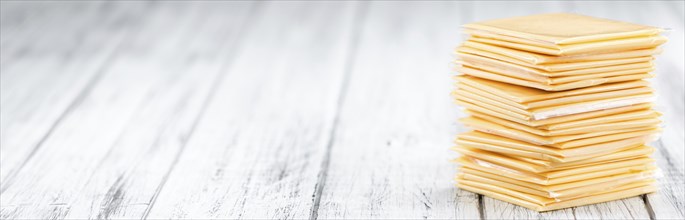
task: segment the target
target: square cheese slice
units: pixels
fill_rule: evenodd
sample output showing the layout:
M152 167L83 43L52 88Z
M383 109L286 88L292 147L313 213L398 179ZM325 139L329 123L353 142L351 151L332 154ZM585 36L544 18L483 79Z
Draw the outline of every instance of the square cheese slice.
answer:
M599 124L578 127L565 129L549 130L541 129L506 120L480 113L475 112L472 115L478 118L507 127L516 129L541 136L560 136L582 134L610 130L631 129L636 128L657 127L662 123L655 113L653 117L648 117L640 119L612 122L607 122Z
M462 47L458 48L456 52L463 52L488 57L502 61L507 60L511 63L515 63L519 65L535 68L538 66L543 67L536 69L547 70L550 68L543 68L547 65L536 65L539 64L555 64L566 63L570 64L579 63L585 63L588 61L598 61L617 60L641 57L647 57L656 55L662 52L660 48L652 48L633 50L592 54L586 54L566 56L553 56L512 49L508 48L471 41L466 41L462 43Z
M489 92L501 97L515 102L524 103L574 96L609 91L613 91L650 85L647 81L632 81L620 83L605 84L600 86L557 92L542 91L538 89L533 89L528 87L513 85L505 83L471 76L455 76L456 81L466 84L481 90Z
M459 134L454 142L458 146L463 146L472 149L477 149L505 155L542 166L550 168L564 167L565 168L591 163L598 163L650 155L655 149L644 145L638 140L632 144L630 141L614 141L568 149L561 149L553 147L532 144L527 142L477 131L471 131L465 133Z
M564 45L626 38L656 35L663 31L661 28L635 24L624 22L569 13L551 13L490 20L462 25L465 29L482 31L504 35L520 39L527 39L533 41L554 45Z
M655 58L651 55L623 57L613 59L603 59L584 61L559 63L539 64L532 64L513 58L490 51L474 48L467 46L461 46L456 49L455 54L461 57L465 54L492 59L534 69L554 73L558 75L568 75L577 72L570 72L573 71L578 71L596 68L635 63L652 61ZM658 50L655 48L650 48L653 50Z
M470 169L515 180L540 185L549 186L553 186L561 184L567 184L590 179L608 177L617 175L638 173L648 171L653 171L657 169L653 162L645 158L603 164L550 172L546 173L535 173L523 170L516 169L479 159L466 156L458 158L456 162L460 165L459 170L466 170Z
M565 170L566 173L576 170L582 170L588 168L597 169L597 166L605 166L621 164L625 164L634 165L653 162L653 159L649 158L649 154L635 155L630 155L635 152L652 152L650 151L643 151L641 147L631 149L622 151L621 158L611 154L572 162L551 164L552 163L540 163L534 160L528 160L499 153L468 147L464 145L459 145L453 149L462 155L481 160L524 172L541 173L549 173L555 171ZM553 176L550 174L548 178L558 177L559 175Z
M577 55L599 53L610 51L614 52L631 50L644 49L656 47L666 42L667 38L657 35L641 37L626 38L604 41L599 41L565 45L556 45L538 44L534 41L516 42L518 39L512 39L506 36L499 36L495 34L487 34L475 33L471 32L472 37L468 40L485 43L525 51L549 55L558 56Z
M473 181L461 181L457 180L457 185L459 188L500 200L541 212L554 210L578 206L593 204L632 197L656 191L656 187L653 181L638 182L625 185L611 190L596 194L557 202L551 199L546 199L541 197L504 188L493 185L483 184Z
M578 81L584 79L598 78L611 76L635 74L635 73L650 72L653 70L654 66L650 58L645 58L644 61L586 68L580 68L571 70L559 71L548 71L487 57L468 53L457 52L458 59L455 63L473 68L480 69L500 74L532 81L545 82L549 84L557 84L567 82Z
M649 126L600 131L587 133L555 136L543 136L498 124L480 118L472 117L461 118L459 121L468 127L482 132L494 134L500 136L519 140L534 144L543 145L562 149L578 147L587 145L632 138L636 138L645 142L653 141L658 135L660 128L656 126Z
M653 100L654 96L652 89L648 87L637 88L571 97L567 97L531 103L517 103L500 99L494 95L466 86L462 86L451 94L458 100L489 108L494 107L511 113L514 117L527 118L531 118L534 120L541 120L550 118L614 108L650 102Z
M467 66L460 66L455 68L459 73L495 81L527 87L548 91L562 91L574 89L590 87L610 83L621 82L645 79L654 77L654 75L648 72L643 72L639 73L609 76L581 80L564 83L555 84L551 85L546 83L537 82L513 77L489 71L483 69L479 69ZM651 69L645 71L651 71Z
M561 184L550 186L541 185L518 181L514 179L507 178L469 169L457 174L456 180L474 181L484 184L492 185L533 195L554 199L557 201L567 200L599 193L605 191L615 189L631 183L654 180L654 171L647 171L636 173L622 174L590 179L571 183Z
M653 101L653 91L645 81L635 81L601 86L589 89L565 92L560 94L553 92L546 92L524 87L470 77L458 77L457 89L452 94L458 101L465 102L499 111L524 120L541 120L549 118L615 108L649 102Z
M537 128L550 131L573 128L581 127L585 126L616 122L621 121L635 120L653 118L657 118L661 116L661 113L650 109L643 109L641 110L618 113L616 114L596 117L592 118L584 119L574 121L557 123L535 127ZM480 114L479 112L474 114Z

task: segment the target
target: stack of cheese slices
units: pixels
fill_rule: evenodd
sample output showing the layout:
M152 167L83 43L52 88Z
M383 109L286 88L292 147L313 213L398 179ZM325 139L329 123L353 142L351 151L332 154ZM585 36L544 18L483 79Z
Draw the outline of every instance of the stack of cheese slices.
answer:
M654 69L653 58L660 51L657 47L666 41L658 28L573 14L558 13L499 19L463 25L470 38L456 49L457 63L456 89L453 93L457 103L465 108L468 117L459 120L472 131L457 135L454 150L462 155L456 159L460 166L456 179L458 187L470 191L539 211L545 211L603 202L645 194L656 190L654 176L656 168L650 155L655 149L644 144L656 139L659 132L660 114L652 109L654 91L644 79L654 77L651 73Z

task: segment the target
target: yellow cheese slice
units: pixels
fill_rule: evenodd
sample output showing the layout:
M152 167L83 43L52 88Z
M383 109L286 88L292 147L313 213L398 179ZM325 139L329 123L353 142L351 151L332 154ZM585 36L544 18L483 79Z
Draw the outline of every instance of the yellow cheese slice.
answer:
M525 103L559 98L573 96L620 90L639 87L648 86L649 82L642 80L607 84L586 88L556 92L551 92L522 86L514 85L486 79L469 76L456 76L455 79L459 82L496 95L505 99L520 103Z
M553 172L549 173L536 173L514 169L475 158L465 157L460 157L455 161L461 166L459 170L472 169L495 175L503 176L521 181L542 185L553 185L562 184L597 178L623 174L655 170L656 166L650 163L641 164L630 166L625 166L627 163L619 164L621 162L613 163L600 167L596 166L592 166L569 170L562 175Z
M639 74L652 72L654 69L653 65L649 62L638 63L618 66L613 66L590 69L582 72L589 72L591 73L585 74L558 76L543 76L517 70L507 70L481 63L473 63L466 60L458 60L454 63L474 69L478 69L521 80L529 81L546 85L557 85L580 81L584 81L594 79L599 79L629 75ZM608 71L604 69L613 69ZM571 71L574 72L580 72L582 71ZM631 68L629 69L621 69L623 68ZM647 66L645 67L639 67L641 66Z
M652 56L658 54L662 51L658 48L653 48L633 50L608 53L586 54L571 56L552 56L528 52L490 45L472 41L464 41L462 46L471 48L482 51L487 51L499 55L515 59L529 65L525 66L533 66L537 64L568 63L575 63L587 61L599 61L621 59Z
M470 112L478 112L501 118L523 124L534 127L539 127L556 124L569 123L580 120L600 117L604 117L617 114L639 110L651 109L652 105L651 103L645 103L634 105L616 108L595 111L563 116L556 117L540 120L534 120L530 117L523 115L513 115L505 110L503 109L491 106L493 108L483 107L465 101L457 100L454 102L465 107Z
M560 105L567 104L612 98L622 97L628 95L633 95L649 93L653 93L655 91L650 87L646 86L636 87L618 90L608 91L586 94L568 96L548 99L546 100L535 101L524 103L517 102L501 97L496 94L491 93L463 83L457 83L458 90L454 90L453 94L457 95L459 90L463 90L467 92L475 94L476 97L481 97L513 107L526 110L536 108L556 106ZM472 95L470 98L475 99Z
M638 182L653 181L653 173L650 171L635 173L616 175L605 177L597 178L570 183L551 186L546 186L517 181L507 181L506 178L490 178L479 175L483 172L474 171L479 174L464 172L458 173L456 180L459 181L463 180L477 182L484 184L492 185L529 194L555 199L556 202L590 195L611 190L633 183Z
M456 185L462 189L497 199L534 210L539 212L548 211L578 206L593 204L631 197L656 191L656 186L652 183L641 183L629 184L615 189L605 193L592 195L553 203L548 199L533 195L522 193L495 186L483 184L478 184L461 181Z
M492 52L465 46L456 48L456 54L469 54L505 62L536 69L547 72L556 72L554 73L569 71L583 71L588 69L606 67L611 66L622 65L652 61L655 57L651 56L647 56L631 57L614 59L600 60L584 61L568 63L535 64L532 64Z
M466 117L459 120L463 124L472 129L505 137L519 140L534 144L550 146L560 148L570 148L611 141L637 137L640 136L649 136L659 132L658 127L644 127L621 129L601 131L588 133L557 136L542 136L520 130L474 117ZM643 139L647 140L650 138L640 138Z
M563 130L567 130L587 128L593 126L601 126L608 124L636 120L658 120L658 118L661 114L651 109L644 109L630 112L624 112L613 115L609 115L573 121L540 126L531 126L526 123L521 123L518 121L507 120L510 122L515 122L519 124L549 132L557 132ZM494 116L476 111L472 110L465 110L466 113L477 117L492 121L490 118L494 118L503 119L500 117Z
M553 79L559 81L561 77L567 77L565 82L571 82L571 79L579 79L578 77L585 77L585 79L593 77L603 77L615 75L624 75L645 72L651 72L653 69L653 62L649 60L640 62L622 64L570 70L553 72L542 70L527 66L508 62L464 52L457 52L458 60L455 61L456 63L501 74L524 79L541 82L550 81L549 84L554 83ZM577 78L567 78L574 75ZM464 50L469 50L465 48Z
M654 152L654 148L643 145L641 146L629 148L626 150L621 150L605 154L606 150L601 150L595 155L582 156L570 157L560 157L548 158L552 160L547 160L535 158L523 157L516 155L507 155L521 160L526 161L546 167L556 169L574 168L591 165L610 162L614 162L648 156ZM561 154L566 153L562 149ZM596 150L594 149L588 149L589 150Z
M656 47L666 42L668 38L657 35L641 37L627 38L617 39L609 41L601 41L564 45L556 45L548 47L541 46L541 44L535 45L527 44L531 42L521 43L510 42L511 38L504 40L499 40L507 37L494 34L483 34L483 32L470 32L472 37L468 40L520 50L549 55L558 56L574 55L599 53L609 51L621 51L652 48Z
M654 118L661 116L661 113L650 109L643 109L641 110L619 113L613 115L609 115L591 118L573 121L567 122L558 123L541 126L537 127L545 130L555 130L573 128L591 125L594 125L606 123L610 123L620 121L635 120L639 119Z
M456 69L459 73L486 79L522 86L539 89L547 91L561 91L582 88L611 83L645 79L654 77L654 75L647 72L627 75L613 76L582 80L572 82L553 85L547 85L542 83L529 81L498 74L481 69L477 69L466 66L461 66Z
M527 117L531 117L536 120L594 111L650 102L655 98L651 88L645 87L591 94L565 97L530 103L517 103L502 99L486 92L480 92L467 86L463 86L452 92L452 95L459 100L469 102L477 105L490 106L495 106L499 108L514 112Z
M472 98L455 92L456 100L454 101L468 109L484 112L480 110L484 108L507 115L514 118L525 121L536 121L584 113L610 109L651 102L654 98L652 93L639 94L630 96L613 98L601 100L596 100L585 102L581 102L563 105L540 108L528 110L522 110L518 108L513 108L498 102L492 101L484 97ZM491 114L491 115L500 117L498 114ZM470 96L478 96L473 94Z
M474 113L473 115L479 118L498 124L542 136L555 136L579 134L594 132L599 132L607 130L629 129L633 128L650 127L657 127L662 121L655 117L651 118L638 119L614 122L610 123L607 122L599 124L577 127L565 129L551 130L540 129L533 127L510 121L487 115L487 114Z
M518 39L528 39L532 42L539 43L545 45L558 45L573 44L636 37L656 35L663 31L659 28L600 18L568 13L551 13L547 14L543 14L497 19L472 23L463 25L463 28L470 30L479 30L512 37Z
M626 166L625 164L636 165L653 162L653 160L645 155L641 155L644 157L627 160L615 160L611 162L594 162L582 161L594 166L580 166L555 168L557 167L547 166L512 157L509 157L504 155L486 151L462 146L459 146L453 149L461 154L469 157L479 159L512 169L540 174L541 173L546 173L543 175L549 178L558 177L571 172L577 173L581 170L588 169L606 169L604 167L608 167L612 166L617 167ZM624 164L619 166L616 164Z
M516 155L524 157L548 160L549 157L566 157L567 155L563 154L562 150L555 148L532 144L518 140L495 135L478 131L470 131L457 135L455 142L458 145L467 146L472 148L476 148L489 151L512 155Z
M559 196L555 194L563 191L577 189L586 187L601 183L620 185L633 181L639 181L649 179L653 179L655 175L656 169L653 168L645 170L640 170L633 172L629 172L588 179L572 182L553 185L544 185L523 181L506 176L502 176L465 167L461 167L457 176L467 179L481 178L488 179L495 185L499 185L494 183L505 183L511 187L501 185L500 186L524 192L522 190L514 189L513 185L523 188L528 188L536 191L539 193L532 193L541 196L551 198Z
M548 205L542 211L554 210L572 207L598 203L610 201L632 197L640 195L654 192L657 190L656 183L653 182L649 184L632 188L628 188L634 186L638 184L633 184L613 190L609 193L578 198L560 202Z
M569 196L550 198L536 194L529 193L524 191L518 191L514 189L504 187L500 185L491 184L457 177L456 180L458 184L471 186L505 194L511 196L533 203L543 206L550 205L556 203L573 200L579 198L583 198L598 194L603 194L609 191L620 191L642 186L653 185L656 180L650 179L630 182L625 184L613 185L611 183L598 185L597 188L608 188L608 190L598 191L593 189L585 190L579 189L580 192L576 191L576 192L571 191Z
M558 149L558 148L535 145L525 142L476 131L471 131L465 133L459 134L455 142L456 145L498 153L533 163L549 168L564 168L583 165L589 163L600 163L608 161L612 161L648 155L653 152L653 148L645 146L638 142L636 144L621 140L580 147L569 149Z

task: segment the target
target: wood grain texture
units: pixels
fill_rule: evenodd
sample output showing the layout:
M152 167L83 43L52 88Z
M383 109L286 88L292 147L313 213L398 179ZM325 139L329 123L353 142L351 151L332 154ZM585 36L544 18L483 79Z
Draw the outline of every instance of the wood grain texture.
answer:
M304 219L309 218L319 173L336 113L346 62L354 33L356 4L347 2L265 2L254 17L234 61L227 70L227 75L199 123L184 152L161 191L148 217L152 219L166 218L275 219Z
M0 142L3 152L0 156L0 182L5 183L14 176L24 163L29 159L55 127L100 77L102 70L109 65L112 55L121 44L124 35L128 34L139 25L131 20L121 19L136 12L136 7L123 6L113 7L109 13L101 14L98 9L103 4L95 2L73 2L66 4L45 4L10 2L2 2L2 23L0 27L2 34L0 57L0 104L2 108L0 115ZM78 11L83 13L78 17L69 17ZM3 184L2 191L9 184ZM49 34L41 34L39 30Z
M0 219L211 219L243 218L254 219L396 219L684 219L685 199L685 85L684 2L591 1L537 2L486 1L438 2L172 2L0 1ZM655 108L664 113L664 131L661 139L651 144L658 149L654 156L663 174L659 192L639 197L542 213L454 188L455 165L449 161L457 155L449 151L455 134L466 129L455 121L463 115L448 95L452 87L451 50L463 40L459 25L478 20L557 11L572 12L669 28L665 35L671 39L657 58L656 78L651 80L659 95Z
M455 189L453 180L454 165L449 162L453 156L445 145L450 147L455 123L444 123L456 119L457 110L450 100L449 92L452 88L448 62L451 58L450 50L444 49L454 47L459 41L458 23L464 19L458 14L452 13L459 5L448 2L432 2L427 4L414 2L371 2L362 31L358 50L354 57L349 82L331 147L330 163L326 176L317 217L324 219L335 219L344 218L355 219L436 218L441 219L454 218L479 219L477 198L475 194Z
M126 43L103 74L103 78L74 108L60 123L15 178L10 180L8 188L2 195L1 217L23 219L141 218L154 194L192 129L193 124L222 65L222 56L215 51L221 49L224 41L229 41L236 31L225 32L239 25L244 14L235 13L234 22L222 22L202 23L209 16L227 17L223 13L232 10L239 12L245 9L244 4L235 4L231 7L219 7L215 5L171 3L162 3L149 12L143 22L141 31L129 37ZM175 25L165 25L170 17L175 17Z

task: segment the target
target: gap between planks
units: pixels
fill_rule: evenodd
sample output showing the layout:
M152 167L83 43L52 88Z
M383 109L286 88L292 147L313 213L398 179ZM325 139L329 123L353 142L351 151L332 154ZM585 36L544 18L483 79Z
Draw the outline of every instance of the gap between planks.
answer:
M484 206L483 195L479 194L477 194L478 202L478 210L480 219L483 220L485 219Z
M327 175L329 169L332 147L335 140L335 134L337 130L341 110L344 103L345 96L348 90L351 73L355 64L354 62L354 58L357 52L359 41L369 5L368 2L363 2L356 6L354 17L352 34L348 48L349 48L348 53L345 59L345 69L343 73L343 77L337 99L332 125L329 134L329 138L326 145L324 157L322 161L320 170L317 176L317 181L313 197L313 202L309 219L312 220L318 219L318 215L322 194L325 186Z
M645 204L645 206L649 215L650 219L650 220L654 220L656 219L654 211L650 202L646 194L641 195L641 197L643 200Z

